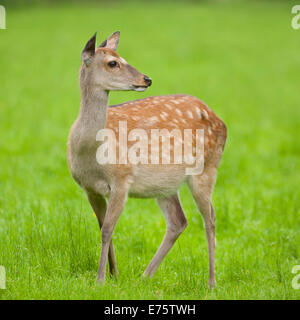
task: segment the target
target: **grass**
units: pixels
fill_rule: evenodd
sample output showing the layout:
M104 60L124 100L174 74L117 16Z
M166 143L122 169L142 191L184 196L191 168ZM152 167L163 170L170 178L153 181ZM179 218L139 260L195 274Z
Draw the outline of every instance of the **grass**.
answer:
M299 32L291 28L291 3L250 2L233 1L222 3L134 3L120 4L7 7L7 30L0 31L0 265L5 266L7 274L7 290L0 290L0 299L300 299L300 291L292 288L292 267L300 263L300 193L299 189L300 155L299 129L300 125L299 78L300 51ZM100 234L96 220L83 193L71 178L66 161L66 144L69 129L79 110L78 70L81 50L91 35L98 29L99 42L118 28L122 31L119 53L133 65L153 79L153 86L145 93L112 93L110 99L112 104L149 95L176 93L193 94L204 100L226 122L228 129L228 139L214 194L214 204L217 215L216 273L218 285L214 291L207 289L208 257L203 224L186 186L179 191L190 224L151 280L143 281L139 278L159 245L165 230L164 220L154 200L129 200L114 233L114 239L120 276L118 280L109 278L105 287L98 287L95 283L100 247Z

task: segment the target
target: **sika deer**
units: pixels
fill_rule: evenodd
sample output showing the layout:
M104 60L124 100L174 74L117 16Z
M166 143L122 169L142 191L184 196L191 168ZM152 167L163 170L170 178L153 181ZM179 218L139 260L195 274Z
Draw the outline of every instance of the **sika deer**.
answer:
M118 274L112 239L113 231L125 205L128 196L143 198L156 198L159 206L165 216L167 227L165 235L161 245L143 275L152 277L154 273L179 236L187 226L187 221L178 197L178 190L183 183L187 182L199 210L202 214L204 220L209 252L209 283L211 287L215 285L214 262L215 238L215 214L211 201L211 197L216 177L217 170L223 151L226 139L226 128L224 124L205 104L195 97L187 95L171 95L151 97L139 100L127 102L113 107L108 107L108 95L111 90L128 90L143 91L151 85L151 79L135 69L115 52L119 41L120 33L116 31L96 49L96 33L87 43L82 53L82 61L79 78L81 93L81 102L80 113L71 130L68 143L68 160L71 173L76 182L85 190L89 201L97 216L101 231L102 246L98 276L98 282L105 283L106 264L108 256L111 274ZM193 129L193 143L196 139L195 130L200 129L204 130L204 157L205 165L202 173L197 175L186 175L186 169L192 165L186 163L166 164L154 162L132 164L127 161L127 154L125 164L99 164L95 156L100 145L104 145L95 139L100 129L112 129L117 134L119 121L126 121L128 131L138 128L142 129L149 133L156 129L166 130L178 129L180 133L187 129ZM170 149L175 151L175 137ZM121 144L120 133L116 143ZM109 197L107 206L105 197ZM177 155L173 152L173 159ZM162 159L161 153L158 160ZM121 157L120 153L117 158Z

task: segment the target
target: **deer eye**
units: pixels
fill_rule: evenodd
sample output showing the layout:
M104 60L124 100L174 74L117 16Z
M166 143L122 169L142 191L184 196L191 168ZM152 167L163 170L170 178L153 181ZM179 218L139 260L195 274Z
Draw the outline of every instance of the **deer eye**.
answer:
M116 67L118 65L116 61L110 61L109 63L108 61L108 66L112 68Z

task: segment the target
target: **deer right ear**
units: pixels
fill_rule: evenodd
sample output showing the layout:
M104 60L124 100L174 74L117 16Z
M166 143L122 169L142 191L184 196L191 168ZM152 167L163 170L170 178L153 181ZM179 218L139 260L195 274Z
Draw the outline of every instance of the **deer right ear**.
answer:
M96 37L97 31L92 38L88 41L85 47L82 52L82 59L86 66L90 65L92 61L95 54L96 42Z
M104 47L109 48L115 51L117 49L120 37L120 31L116 31L100 44L99 47Z

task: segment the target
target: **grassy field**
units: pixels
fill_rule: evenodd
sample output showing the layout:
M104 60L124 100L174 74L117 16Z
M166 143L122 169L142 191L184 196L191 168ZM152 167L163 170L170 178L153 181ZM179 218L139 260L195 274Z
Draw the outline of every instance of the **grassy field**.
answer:
M291 3L229 1L223 4L209 3L152 3L101 5L79 5L20 7L7 7L7 30L0 30L0 265L5 266L7 274L7 290L0 290L0 299L300 299L300 291L292 288L292 266L300 264L300 174L300 102L299 98L300 32L291 28ZM86 41L98 29L98 42L119 28L122 33L118 52L130 63L153 79L153 86L145 93L112 93L109 100L112 104L147 96L174 93L188 93L201 98L224 120L228 128L228 139L213 198L217 216L216 274L218 285L213 291L208 289L208 255L203 224L186 186L180 190L181 199L188 219L189 225L151 280L142 281L140 277L159 245L165 230L165 222L154 200L129 200L114 233L114 240L120 276L118 280L109 277L104 288L95 284L100 247L100 234L96 219L83 193L71 178L66 161L66 144L69 129L79 110L78 71L81 51Z

